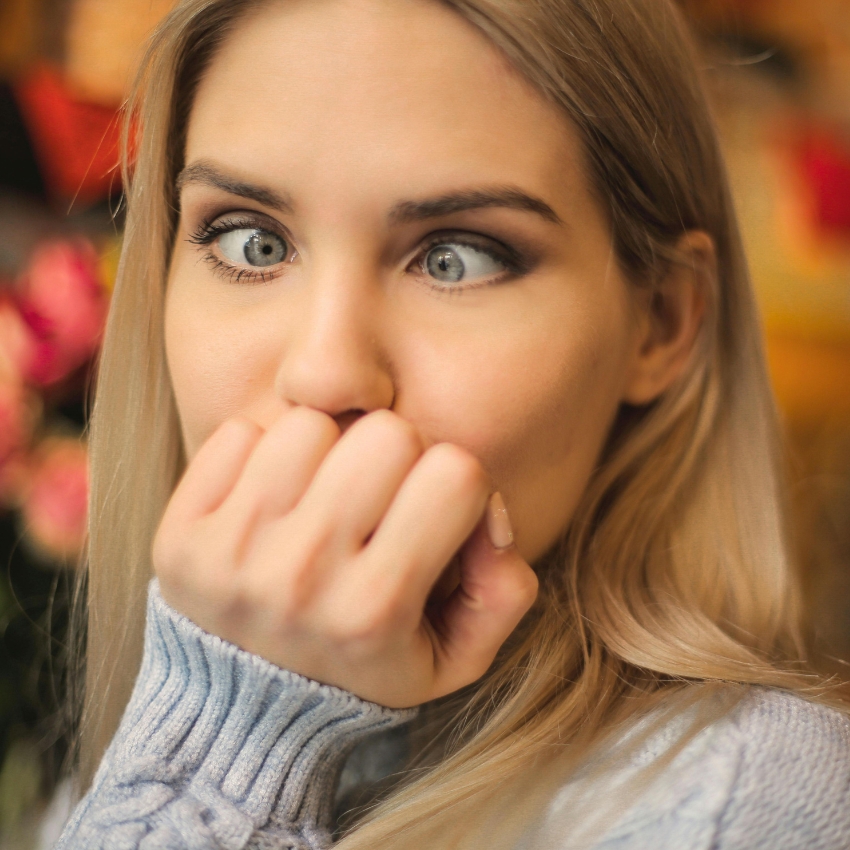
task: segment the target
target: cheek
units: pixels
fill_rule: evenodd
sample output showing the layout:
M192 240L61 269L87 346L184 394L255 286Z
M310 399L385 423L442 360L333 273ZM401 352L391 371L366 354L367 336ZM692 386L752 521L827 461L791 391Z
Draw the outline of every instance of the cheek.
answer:
M624 363L622 350L616 345L617 335L588 332L596 323L576 318L557 327L526 328L513 339L502 334L496 339L469 344L446 355L447 348L413 351L410 362L420 364L411 383L417 389L402 397L400 413L418 424L428 442L447 441L462 445L480 459L507 502L519 549L527 560L536 560L549 548L566 525L586 485L618 407Z
M197 450L222 422L236 414L249 415L273 380L276 353L258 325L256 316L236 312L231 309L218 311L215 305L198 298L182 284L170 287L166 301L165 326L166 357L188 457L192 458Z

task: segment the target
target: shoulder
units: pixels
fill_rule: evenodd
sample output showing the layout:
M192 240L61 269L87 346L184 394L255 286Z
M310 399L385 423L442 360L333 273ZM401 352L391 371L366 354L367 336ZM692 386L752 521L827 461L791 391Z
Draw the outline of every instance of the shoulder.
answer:
M607 773L606 785L628 787L632 804L619 810L626 813L612 820L614 825L596 846L600 850L635 850L646 847L655 850L749 850L754 847L775 850L848 850L850 846L850 719L845 713L779 690L752 688L732 709L691 734L688 718L676 717L650 736L631 758Z
M845 774L850 764L850 716L831 707L809 701L797 695L777 690L753 689L729 717L731 731L741 752L742 768L768 766L788 773L787 780L799 783L835 772Z
M763 743L768 744L779 738L784 742L803 739L813 742L821 742L825 746L847 748L850 734L850 715L826 705L810 701L796 694L775 689L753 688L734 710L730 719L742 734L742 742L749 740L749 735L757 735Z
M781 691L756 689L730 716L727 730L721 733L729 737L729 748L736 758L736 776L718 825L718 847L772 846L773 850L781 848L850 848L850 718L839 711Z

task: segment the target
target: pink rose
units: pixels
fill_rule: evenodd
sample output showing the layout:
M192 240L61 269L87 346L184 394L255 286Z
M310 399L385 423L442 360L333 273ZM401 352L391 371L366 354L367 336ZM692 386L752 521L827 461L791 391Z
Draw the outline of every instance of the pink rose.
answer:
M80 554L85 538L88 491L87 453L83 444L75 439L54 437L44 441L33 455L30 466L30 476L23 499L22 510L26 534L35 547L52 559L71 560Z
M20 309L36 340L35 353L29 363L27 379L41 386L52 384L66 377L90 358L98 347L106 313L106 300L99 280L97 254L90 242L83 240L47 242L37 249L18 285Z
M0 296L0 382L19 383L29 371L36 355L37 341L32 331L21 315L20 311L10 298Z
M14 304L7 298L0 297L0 508L15 502L20 469L41 411L41 402L38 396L24 384L23 380L35 351L36 341Z

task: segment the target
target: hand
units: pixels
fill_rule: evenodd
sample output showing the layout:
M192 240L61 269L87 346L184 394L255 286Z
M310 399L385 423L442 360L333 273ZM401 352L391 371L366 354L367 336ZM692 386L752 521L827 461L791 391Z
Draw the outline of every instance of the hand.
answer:
M496 550L487 533L488 481L481 464L465 449L443 442L425 450L415 427L390 411L377 411L358 420L343 436L331 416L300 406L283 414L266 432L245 418L226 421L198 452L170 500L154 542L153 561L164 599L204 629L284 668L390 707L409 707L449 694L481 677L537 595L537 577L512 544ZM454 581L446 568L450 562L457 565Z

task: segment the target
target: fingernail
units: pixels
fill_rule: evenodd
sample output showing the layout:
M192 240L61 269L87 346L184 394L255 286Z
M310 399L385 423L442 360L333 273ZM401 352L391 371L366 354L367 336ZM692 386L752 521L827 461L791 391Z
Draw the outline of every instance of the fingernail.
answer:
M513 543L514 537L511 525L505 505L500 493L496 492L490 496L486 517L487 530L492 544L496 549L504 549L510 547Z

